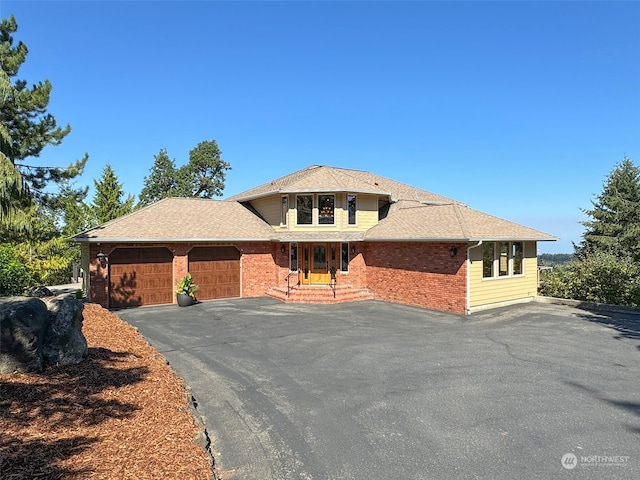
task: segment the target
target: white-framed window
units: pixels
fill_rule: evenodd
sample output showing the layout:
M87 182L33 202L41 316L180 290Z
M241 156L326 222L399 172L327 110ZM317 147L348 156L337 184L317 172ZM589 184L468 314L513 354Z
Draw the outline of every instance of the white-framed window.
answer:
M318 225L333 225L335 222L335 196L331 194L323 194L318 196Z
M341 272L348 272L349 270L349 244L347 243L341 243L340 269Z
M290 254L290 270L291 272L299 270L298 269L298 244L296 243L291 243L289 248Z
M483 278L494 278L495 260L495 246L494 242L485 242L483 245Z
M513 242L502 241L498 242L487 242L483 243L483 262L482 275L484 279L499 278L517 276L524 274L524 246L523 242Z
M347 205L348 221L348 225L353 226L357 225L357 197L353 194L349 194L347 197Z
M289 207L288 202L288 196L285 195L281 197L281 219L280 223L282 227L287 225Z
M524 275L524 246L523 242L512 242L511 246L512 248L512 266L513 275Z
M296 195L296 225L313 225L313 195Z

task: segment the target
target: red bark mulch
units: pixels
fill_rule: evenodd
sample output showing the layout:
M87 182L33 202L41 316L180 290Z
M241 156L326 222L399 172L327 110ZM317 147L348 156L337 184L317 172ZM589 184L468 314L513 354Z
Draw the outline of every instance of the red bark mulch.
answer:
M85 304L83 331L89 346L88 356L81 364L48 366L42 374L0 374L0 478L4 480L41 479L51 480L110 479L153 479L210 480L213 474L211 460L207 452L196 443L196 435L203 432L192 417L187 400L187 392L182 381L167 364L164 358L132 327L113 314L95 304Z

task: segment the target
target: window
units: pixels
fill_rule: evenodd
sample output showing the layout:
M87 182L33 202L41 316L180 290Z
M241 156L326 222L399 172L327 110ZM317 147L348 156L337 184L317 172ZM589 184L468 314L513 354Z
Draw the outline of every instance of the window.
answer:
M335 199L334 195L318 195L318 223L322 225L333 225L335 218L334 209L335 203Z
M348 272L349 262L349 244L347 243L342 243L341 246L341 255L340 270L343 272Z
M493 242L485 242L483 248L483 278L490 278L494 276L494 252L495 248Z
M287 225L288 211L288 196L282 196L281 211L281 225L285 226Z
M356 196L354 195L348 195L347 198L348 220L348 225L356 225Z
M499 257L498 266L499 264L498 275L501 276L505 276L509 275L509 242L499 242Z
M297 225L312 225L313 200L313 195L300 195L296 197L297 221Z
M290 246L290 271L297 271L298 269L298 248L297 243L291 243Z
M523 275L524 257L524 246L523 242L487 242L483 244L483 278L487 278L506 277L518 275Z
M523 260L524 256L523 251L523 242L513 242L512 245L513 272L513 275L523 275Z

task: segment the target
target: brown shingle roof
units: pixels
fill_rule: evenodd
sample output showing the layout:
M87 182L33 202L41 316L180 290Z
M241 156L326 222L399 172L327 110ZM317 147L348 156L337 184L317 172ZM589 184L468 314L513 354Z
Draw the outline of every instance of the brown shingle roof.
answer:
M276 194L315 192L333 192L366 193L389 196L393 200L410 199L436 203L450 203L454 200L365 171L314 165L227 198L228 200L245 201Z
M375 226L366 232L364 241L421 240L425 241L446 240L540 240L556 240L556 238L546 233L480 212L458 203L452 203L440 205L428 204L417 201L410 201L404 200L391 205L387 215Z
M74 236L75 241L86 242L107 242L111 241L122 242L130 241L141 242L168 241L211 241L270 240L275 236L274 231L270 226L239 203L226 201L195 198L165 198L153 204Z
M291 242L304 241L426 241L449 240L464 241L487 240L557 240L553 236L470 208L459 202L392 180L363 171L321 166L312 166L221 201L195 198L168 198L75 236L75 241L83 242L273 241ZM393 202L377 225L365 232L341 231L323 231L319 228L284 232L277 232L254 212L239 202L279 193L294 193L298 192L343 192L376 194L389 197Z

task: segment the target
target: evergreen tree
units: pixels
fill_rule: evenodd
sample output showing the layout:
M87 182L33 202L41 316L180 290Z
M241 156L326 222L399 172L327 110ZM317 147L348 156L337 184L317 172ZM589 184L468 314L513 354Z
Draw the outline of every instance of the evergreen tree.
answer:
M88 194L88 187L81 189L75 189L71 186L69 181L63 181L60 186L60 197L55 209L58 214L57 222L60 226L60 231L63 236L68 238L98 224L94 211L85 201Z
M125 201L121 200L124 194L123 188L123 184L119 183L116 175L110 164L107 164L103 170L100 180L94 180L95 189L95 193L93 201L93 209L98 224L104 223L108 221L129 213L133 210L134 202L135 198L130 194Z
M140 195L140 206L144 206L166 197L193 197L210 198L214 196L221 196L224 189L226 172L231 169L230 164L220 158L221 153L216 140L200 142L195 148L190 151L188 163L177 169L174 161L170 159L165 149L160 150L159 154L154 157L155 161L149 176L144 178L144 186Z
M640 169L626 156L609 174L604 184L603 190L593 203L593 209L583 209L584 213L592 219L582 223L586 228L581 244L576 247L576 254L582 258L596 252L604 252L612 254L619 258L629 257L640 262Z
M144 185L139 196L139 202L138 206L143 206L148 205L166 197L177 196L177 171L175 165L175 161L169 158L166 149L161 149L159 153L154 156L155 161L150 171L150 175L144 178Z
M47 112L52 86L48 79L29 88L26 80L17 80L12 84L11 79L17 75L28 54L27 46L21 41L14 46L12 34L17 31L17 25L14 15L0 23L0 67L3 73L0 77L0 176L0 218L5 222L12 222L15 226L21 222L16 212L26 209L33 197L43 204L56 198L55 194L45 192L45 186L81 175L88 156L64 168L60 167L40 166L24 162L31 157L38 157L46 145L58 145L70 131L70 126L59 127L53 115Z
M231 169L230 164L220 158L221 152L215 140L200 142L189 154L189 162L181 168L179 178L180 196L211 198L214 196L221 196L224 189L225 183L226 171Z
M9 158L3 152L8 151L11 141L9 130L4 123L0 123L0 230L29 231L30 224L24 210L29 206L30 198L24 180ZM2 109L14 90L7 73L0 68L0 109Z

